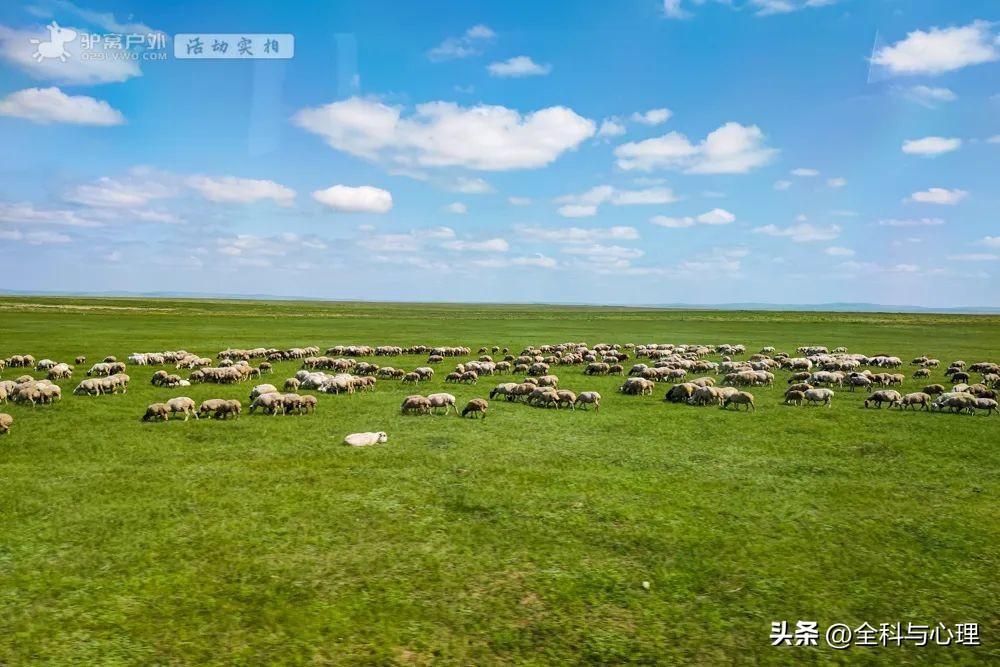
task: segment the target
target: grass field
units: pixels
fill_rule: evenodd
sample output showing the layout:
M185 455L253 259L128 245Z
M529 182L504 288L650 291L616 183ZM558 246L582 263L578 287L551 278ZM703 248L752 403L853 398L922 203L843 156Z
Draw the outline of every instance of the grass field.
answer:
M553 411L494 401L485 421L398 415L399 400L413 390L381 379L374 394L322 396L315 416L246 416L237 421L139 423L146 404L178 395L246 398L250 385L163 390L148 384L154 368L132 368L129 394L90 398L69 395L86 368L62 385L66 397L51 407L0 406L17 420L11 433L0 438L0 664L600 664L996 663L1000 658L999 418L862 409L863 392L838 391L832 409L782 406L784 371L773 389L754 388L759 410L749 414L663 403L664 384L652 398L616 395L620 378L587 378L579 366L555 369L564 387L603 393L602 411ZM744 343L751 352L769 344L789 351L802 344L842 345L863 353L1000 361L1000 317L811 313L691 312L587 308L62 299L0 298L0 357L23 352L59 360L181 348L209 356L226 347L362 344L420 344L522 346L567 341ZM979 622L981 647L772 648L768 637L772 620L850 624ZM488 394L493 378L468 387L443 384L447 360L421 392L447 390L463 401ZM362 450L340 445L345 433L385 429L390 443ZM294 374L299 362L276 363L276 381ZM426 357L378 359L411 370ZM912 392L927 382L908 380Z

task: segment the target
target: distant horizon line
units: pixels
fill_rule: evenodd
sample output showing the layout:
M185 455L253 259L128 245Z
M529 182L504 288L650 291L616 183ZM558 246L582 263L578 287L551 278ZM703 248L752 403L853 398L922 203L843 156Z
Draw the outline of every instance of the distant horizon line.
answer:
M377 299L313 297L296 295L210 293L175 291L136 292L115 290L101 291L68 291L20 290L0 289L0 296L24 297L33 296L55 298L130 298L267 301L303 301L333 303L380 303L466 305L507 305L684 310L827 312L979 314L1000 314L1000 306L930 306L881 304L866 302L784 303L752 302L736 302L709 304L689 303L601 303L566 301L461 301L405 299Z

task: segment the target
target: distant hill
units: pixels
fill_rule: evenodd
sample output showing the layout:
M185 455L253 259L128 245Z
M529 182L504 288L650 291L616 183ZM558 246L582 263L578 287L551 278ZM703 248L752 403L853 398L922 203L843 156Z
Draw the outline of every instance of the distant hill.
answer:
M817 304L807 304L744 302L714 304L670 303L651 304L643 303L605 304L572 302L522 302L522 305L591 306L637 308L653 308L687 310L720 310L834 312L932 313L977 314L1000 314L1000 307L982 306L928 307L922 306L877 304L862 302L837 302ZM0 289L0 295L19 296L110 298L160 298L295 301L330 301L363 302L368 300L309 297L289 295L204 293L163 291L151 292L110 291L96 292L67 292L12 290Z

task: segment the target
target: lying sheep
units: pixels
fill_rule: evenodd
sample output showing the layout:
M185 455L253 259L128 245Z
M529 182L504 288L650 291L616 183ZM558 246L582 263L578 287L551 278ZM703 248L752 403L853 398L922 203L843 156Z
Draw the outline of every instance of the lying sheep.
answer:
M576 399L576 404L583 406L585 406L589 404L594 406L595 411L599 411L601 396L598 392L592 391L584 391L579 394Z
M364 447L387 442L387 434L384 432L366 432L350 434L344 438L344 444L355 447Z
M811 404L820 404L824 405L828 408L832 406L832 399L835 393L831 390L826 388L815 388L805 391L803 395L806 401Z
M12 416L6 413L0 413L0 436L9 432L14 420Z
M484 420L488 409L488 404L487 400L480 398L474 398L469 401L462 411L461 416L463 417L470 416L472 417L481 416Z
M721 406L723 410L730 405L735 405L738 412L739 408L739 405L746 405L746 411L755 410L755 401L754 397L751 393L743 391L737 391L739 392L727 396Z

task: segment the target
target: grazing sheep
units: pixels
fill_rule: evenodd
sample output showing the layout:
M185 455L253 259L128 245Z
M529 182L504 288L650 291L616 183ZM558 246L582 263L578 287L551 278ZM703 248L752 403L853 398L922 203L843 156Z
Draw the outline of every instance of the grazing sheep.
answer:
M226 403L226 399L208 399L201 403L198 409L198 412L202 417L210 413L214 414L218 411L220 407Z
M545 375L537 377L537 382L538 386L543 386L557 388L559 380L557 376L553 375Z
M428 396L427 399L430 403L431 410L435 412L439 409L443 407L445 410L444 414L447 415L451 409L455 410L456 414L458 414L457 405L455 396L448 393L436 393Z
M253 401L260 396L267 394L277 393L278 389L272 384L262 384L254 387L251 391L249 396L249 400Z
M402 379L402 384L416 384L420 382L422 378L420 374L416 372L408 372Z
M592 391L584 391L579 394L576 399L576 404L583 406L590 404L594 405L595 411L599 411L601 396L598 392Z
M932 409L944 410L946 408L951 409L954 413L958 414L965 412L970 415L973 415L976 408L978 399L971 394L960 392L948 392L938 397L931 405Z
M932 398L929 394L922 392L915 392L913 393L909 393L903 396L897 405L901 410L912 407L916 410L919 405L925 410L929 411Z
M976 398L975 409L986 410L988 416L993 413L998 411L998 404L997 400L989 398ZM2 415L0 415L0 428L2 428Z
M74 362L75 365L81 365L85 363L86 363L86 356L81 355L75 357Z
M347 435L344 439L344 444L355 447L364 447L387 442L387 434L384 432L366 432L362 433L356 433Z
M694 390L687 402L692 405L700 405L719 404L722 399L720 393L721 388L711 387L699 387Z
M491 400L496 398L498 396L504 396L509 401L515 400L516 396L515 391L518 385L518 383L509 382L511 383L502 383L493 388L490 392L489 397Z
M428 398L418 395L412 395L405 398L401 406L401 414L429 414L431 409L431 403Z
M727 397L726 397L721 407L724 409L730 405L735 405L738 412L739 408L739 405L745 405L747 411L754 410L755 412L755 401L754 397L750 392L740 391Z
M469 416L473 417L480 416L485 419L488 408L488 401L481 398L474 398L469 401L462 411L461 416L464 417Z
M655 384L650 380L643 378L630 378L618 389L621 393L629 395L652 395Z
M826 388L815 388L804 391L804 398L811 404L822 404L827 406L828 408L832 406L832 399L835 393L831 390Z
M946 391L944 386L940 384L932 384L924 387L921 391L932 396L943 394Z
M700 387L711 387L711 385L698 385L693 382L687 382L674 385L666 392L664 399L666 401L675 403L686 402L690 399L694 392Z
M915 378L920 378L929 377L932 373L926 368L921 368L914 371L913 376Z
M558 407L558 397L554 388L548 387L535 387L528 396L526 402L530 405L541 406L553 406Z
M293 393L286 393L281 396L282 400L283 410L284 415L295 414L302 414L303 408L303 396Z
M571 409L575 409L575 405L577 398L576 394L569 390L557 390L556 394L557 396L557 408L567 404Z
M102 393L102 386L98 379L87 379L80 382L73 392L74 395L98 395Z
M805 399L805 392L797 390L788 389L784 395L784 404L793 404L799 407Z
M901 400L902 397L899 392L892 390L879 390L872 393L865 399L864 404L865 408L869 407L869 404L875 404L876 407L880 409L883 402L889 403L890 407Z
M170 407L164 403L155 403L148 406L142 420L144 422L156 419L167 421L171 412Z
M5 434L9 432L14 420L12 416L6 413L0 413L0 435Z
M193 416L198 420L198 414L196 410L196 404L191 398L182 396L173 398L167 401L167 405L172 413L180 413L184 414L184 422L188 421L189 417Z
M285 391L298 391L300 387L301 383L298 379L294 378L289 378L285 380L283 387Z
M276 391L261 394L253 398L249 410L252 415L258 407L266 414L276 415L284 412L284 408L283 395Z

